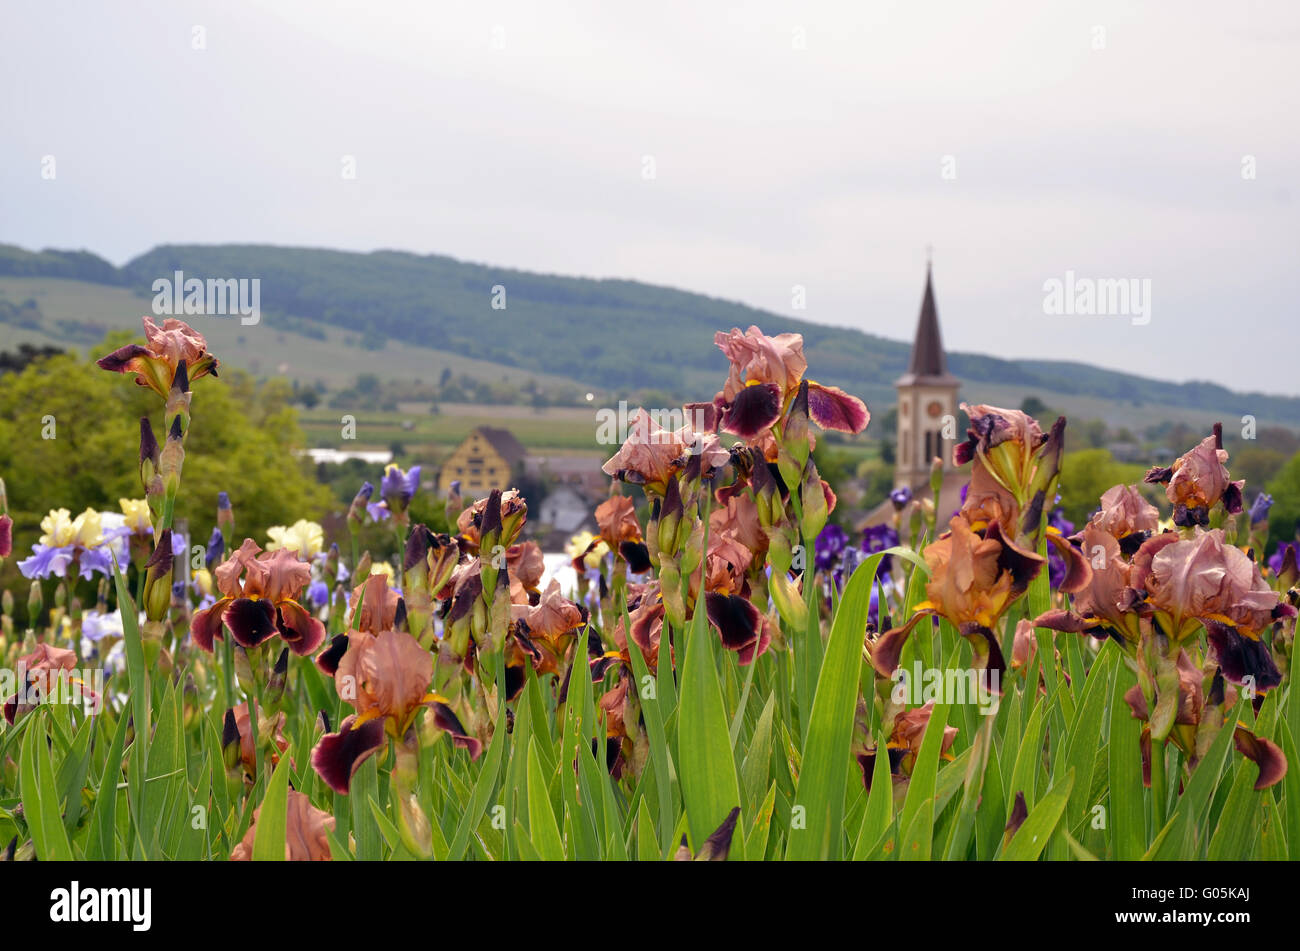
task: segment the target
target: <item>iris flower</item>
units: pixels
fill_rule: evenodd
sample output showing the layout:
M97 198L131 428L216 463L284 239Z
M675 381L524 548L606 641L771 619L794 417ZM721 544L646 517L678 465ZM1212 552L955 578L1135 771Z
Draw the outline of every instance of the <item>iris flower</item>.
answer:
M715 343L729 360L729 373L722 390L713 401L719 412L721 429L751 442L768 432L790 405L799 391L807 367L801 334L786 333L771 337L763 334L756 325L743 332L738 328L715 334ZM858 434L867 426L870 416L863 402L839 389L808 380L808 416L822 429Z
M120 564L127 558L123 516L117 513L101 513L89 508L73 520L66 508L52 510L41 522L43 533L38 543L32 545L33 555L17 564L21 572L27 578L67 577L69 567L76 567L82 578L89 579L96 571L108 578L112 573L112 561L115 556Z
M428 691L433 678L434 657L406 632L387 630L374 634L362 630L348 633L346 649L338 663L334 677L339 696L357 711L343 720L339 732L323 736L312 752L312 764L322 779L336 791L347 793L352 775L368 757L384 747L388 736L401 738L412 726L419 711L427 706L434 710L435 725L453 736L454 745L468 750L473 759L483 751L481 741L469 735L444 699Z
M56 647L43 643L38 643L33 651L19 660L17 664L18 670L23 673L20 691L3 702L3 715L11 726L18 718L35 708L37 704L53 694L60 679L77 666L75 651Z
M292 651L300 656L314 652L325 638L324 625L295 599L311 579L311 568L292 551L283 549L267 554L251 539L246 539L240 549L214 571L217 588L223 596L211 606L196 613L191 621L191 636L204 651L212 652L214 638L224 636L223 629L228 629L237 643L246 648L256 647L278 633Z
M1248 675L1258 691L1265 691L1281 683L1281 676L1261 635L1278 619L1296 617L1296 610L1267 585L1257 564L1237 547L1227 544L1222 530L1198 531L1188 540L1170 531L1147 540L1134 557L1132 585L1137 609L1152 616L1165 635L1177 643L1203 625L1225 675L1233 683L1245 683Z
M417 465L405 472L395 464L391 463L386 467L380 486L380 494L390 514L400 520L405 517L406 511L419 488L421 467Z
M180 362L185 363L189 383L209 374L216 376L220 362L207 351L207 345L203 336L183 321L173 318L167 318L160 329L151 317L146 315L142 318L147 345L128 344L98 360L97 365L103 369L115 372L135 374L137 384L150 387L164 399L168 399Z
M1221 501L1228 514L1240 512L1242 508L1242 488L1245 480L1231 481L1229 472L1224 465L1229 456L1221 445L1221 426L1216 424L1214 433L1169 466L1150 469L1145 478L1146 483L1165 483L1167 497L1174 507L1173 521L1178 527L1205 526L1209 524L1209 509Z
M273 526L267 529L268 538L267 551L275 551L281 549L296 551L300 558L308 561L320 554L324 546L324 536L322 527L317 523L300 518L291 526Z
M327 861L332 859L327 832L335 828L335 818L329 814L312 806L310 799L306 794L290 789L287 795L285 814L285 861ZM254 809L253 820L241 842L236 845L231 855L231 861L251 861L261 807Z
M940 615L950 621L972 645L976 667L985 670L986 684L995 690L1006 665L995 634L999 619L1026 590L1043 566L1042 557L1018 548L1001 534L999 522L992 522L980 533L959 515L950 520L950 529L921 552L931 573L926 586L927 599L916 606L916 613L903 625L883 633L873 643L870 650L872 665L880 676L888 679L897 665L905 641L921 617Z
M817 570L828 571L840 566L844 552L848 545L848 536L841 527L833 523L829 523L822 530L815 539L814 565Z
M663 429L647 411L639 408L631 421L628 437L615 455L605 462L602 468L606 474L620 481L643 486L647 489L661 495L666 491L667 481L687 466L691 447L681 433Z

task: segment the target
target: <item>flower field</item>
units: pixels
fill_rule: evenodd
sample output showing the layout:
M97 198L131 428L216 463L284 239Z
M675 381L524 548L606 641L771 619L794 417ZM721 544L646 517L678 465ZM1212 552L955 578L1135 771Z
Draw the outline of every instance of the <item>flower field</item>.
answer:
M138 497L75 514L52 497L38 537L16 534L0 484L0 551L30 582L25 625L16 623L12 590L3 594L0 846L8 860L818 860L1290 859L1300 857L1300 699L1289 680L1300 576L1294 546L1266 552L1268 501L1232 478L1218 428L1136 484L1106 490L1086 524L1070 525L1056 509L1068 424L973 403L950 470L936 465L929 497L898 489L885 520L853 532L830 520L838 499L812 459L821 433L862 433L871 417L859 398L811 379L800 335L733 329L715 335L730 368L717 393L666 414L641 410L604 468L611 490L594 514L599 530L571 540L573 585L548 576L519 491L437 498L447 532L414 519L422 472L391 465L360 486L337 538L306 517L253 538L240 531L239 497L212 497L209 521L182 538L175 514L191 480L186 441L205 426L205 392L227 385L203 335L180 320L144 320L145 337L97 361L118 385L146 387L153 409L140 420ZM387 561L361 545L376 525L393 537L399 556ZM945 477L964 484L957 511L938 510Z

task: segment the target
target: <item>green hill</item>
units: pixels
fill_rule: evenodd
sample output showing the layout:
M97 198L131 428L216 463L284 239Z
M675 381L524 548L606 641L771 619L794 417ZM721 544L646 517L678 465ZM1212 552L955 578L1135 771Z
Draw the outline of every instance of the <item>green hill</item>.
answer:
M52 280L82 282L82 293L112 295L114 314L130 299L137 316L149 310L152 281L181 269L187 278L259 278L262 323L242 328L235 318L213 341L229 336L223 357L261 372L330 380L347 372L437 373L446 365L517 379L568 379L615 396L649 388L672 398L707 398L720 384L726 361L712 344L714 330L756 324L768 332L799 331L819 381L840 385L880 408L893 403L893 381L903 373L911 345L852 330L813 324L703 295L626 280L570 278L393 251L365 253L258 245L161 245L119 268L87 252L31 251L0 245L0 299L19 309L29 294L45 316L40 332L15 320L2 328L5 336L40 343L58 340L83 345L101 323L115 324L98 305L95 313L54 313L37 293ZM1180 421L1194 425L1251 414L1262 424L1300 427L1300 398L1238 393L1208 382L1169 383L1072 362L1000 359L971 353L951 353L950 368L964 381L963 397L1016 406L1029 393L1068 412L1130 426ZM505 288L504 309L493 308L494 288ZM202 325L206 332L221 319L210 316Z

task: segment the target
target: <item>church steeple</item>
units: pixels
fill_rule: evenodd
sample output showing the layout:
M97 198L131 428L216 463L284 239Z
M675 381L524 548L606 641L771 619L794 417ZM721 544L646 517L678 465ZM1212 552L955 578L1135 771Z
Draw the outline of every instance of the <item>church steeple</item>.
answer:
M927 262L926 281L908 371L895 385L901 386L922 383L937 383L941 385L958 382L949 373L939 325L933 287L931 265Z
M951 450L956 434L957 393L961 382L949 372L941 336L933 287L931 263L927 260L926 281L908 371L895 382L899 392L897 448L895 485L916 489L928 484L931 462L936 457L943 458L945 467L952 467Z

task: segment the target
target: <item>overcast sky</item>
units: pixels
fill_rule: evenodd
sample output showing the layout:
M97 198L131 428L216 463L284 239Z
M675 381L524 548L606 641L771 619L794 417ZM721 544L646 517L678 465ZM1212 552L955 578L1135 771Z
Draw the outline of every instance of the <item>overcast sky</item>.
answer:
M738 300L779 313L910 339L920 301L927 244L933 246L937 299L947 347L1006 355L1074 359L1167 379L1211 379L1234 387L1300 395L1295 365L1300 268L1300 3L942 3L474 2L66 2L6 5L0 91L0 241L29 247L88 248L119 264L161 242L262 242L362 250L394 248L547 272L640 279ZM1077 278L1150 280L1150 317L1045 314L1044 282ZM806 288L806 310L792 311L793 286ZM42 179L43 157L54 155L56 178ZM345 155L354 158L356 179L344 178Z

